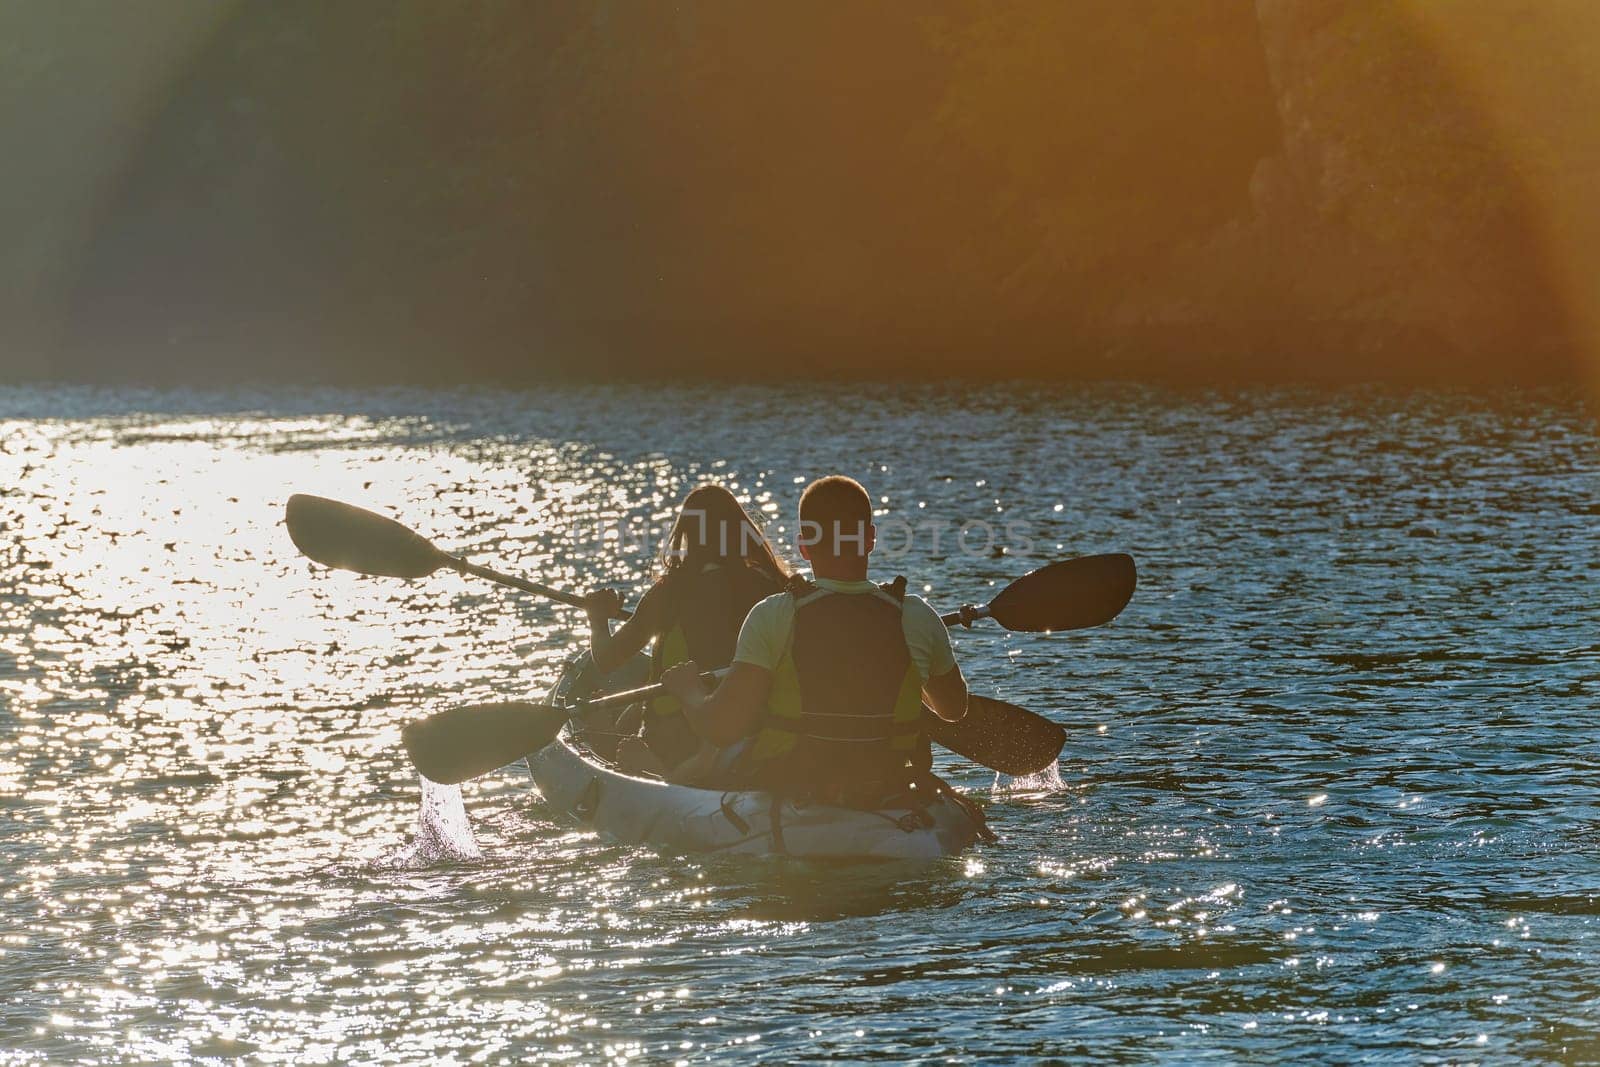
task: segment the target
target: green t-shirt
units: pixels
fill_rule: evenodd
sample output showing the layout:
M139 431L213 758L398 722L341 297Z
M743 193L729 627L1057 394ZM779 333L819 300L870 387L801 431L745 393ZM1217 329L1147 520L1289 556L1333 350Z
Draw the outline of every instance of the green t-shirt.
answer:
M785 592L768 597L756 604L745 619L738 638L734 661L775 671L789 643L794 617L794 598ZM903 633L912 659L923 681L946 674L956 666L947 628L934 610L922 597L908 594L904 599L902 618ZM815 579L816 586L835 593L860 595L878 588L869 580L851 581Z

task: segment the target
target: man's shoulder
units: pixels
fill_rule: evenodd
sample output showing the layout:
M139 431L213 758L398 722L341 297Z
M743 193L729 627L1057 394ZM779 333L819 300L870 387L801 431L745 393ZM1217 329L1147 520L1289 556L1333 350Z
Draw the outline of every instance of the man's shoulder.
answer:
M735 661L745 663L768 670L775 670L787 641L794 614L792 597L780 593L766 597L751 608L741 628L734 657Z
M943 636L946 629L938 613L923 597L913 594L907 594L904 599L903 614L904 627L909 635Z
M940 617L937 611L920 595L907 593L904 598L904 613L908 618L921 622L931 621L939 623Z
M760 627L786 625L794 612L794 600L786 591L769 595L752 606L746 617L745 625Z
M758 611L769 613L774 612L780 612L792 609L793 599L787 591L781 591L769 595L760 600L751 609L752 614Z

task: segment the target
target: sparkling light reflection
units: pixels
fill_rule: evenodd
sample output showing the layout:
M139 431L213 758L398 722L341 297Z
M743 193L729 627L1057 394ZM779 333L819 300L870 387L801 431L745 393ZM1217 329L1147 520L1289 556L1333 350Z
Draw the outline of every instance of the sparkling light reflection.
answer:
M1138 392L965 394L928 389L900 397L730 395L716 418L683 419L705 399L685 393L519 397L278 397L282 419L215 397L166 398L174 414L118 411L84 392L1 394L0 449L0 992L0 1047L40 1059L432 1059L711 1059L757 1048L772 1059L959 1054L982 1040L1002 1058L1086 1053L1281 1058L1325 1040L1379 1057L1423 1039L1455 1056L1572 1053L1593 1029L1593 899L1595 608L1583 578L1594 557L1591 424L1560 405L1489 406L1443 398L1176 398ZM572 611L444 573L412 584L328 572L297 557L280 524L289 492L316 492L387 510L445 545L562 587L642 589L651 546L595 543L596 524L661 520L695 479L715 470L786 518L805 475L834 466L857 471L895 506L959 516L1005 508L1040 524L1034 558L913 558L902 565L937 604L960 604L1053 555L1127 548L1141 559L1141 590L1129 616L1093 634L1028 637L975 628L956 637L975 687L1051 714L1070 727L1059 778L987 798L1004 844L931 869L862 872L657 856L612 845L537 808L515 774L491 776L460 791L424 789L398 749L401 724L447 703L537 693L583 626ZM951 758L941 764L957 785L983 794L993 775ZM1506 608L1510 582L1536 618ZM1011 437L1052 447L1014 456ZM903 458L859 471L859 455ZM748 411L776 420L751 436Z

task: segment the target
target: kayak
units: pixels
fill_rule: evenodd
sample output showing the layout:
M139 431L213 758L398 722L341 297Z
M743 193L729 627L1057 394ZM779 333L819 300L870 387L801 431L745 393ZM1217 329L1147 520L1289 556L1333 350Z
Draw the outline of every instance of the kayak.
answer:
M757 791L725 791L677 784L625 774L588 748L576 722L569 722L554 742L526 759L532 781L546 801L578 822L622 843L647 845L671 852L782 855L809 859L862 861L931 860L958 854L988 833L980 814L969 802L948 790L938 791L926 805L865 810L807 803L787 798L777 804L772 793ZM550 705L576 708L584 696L639 686L649 667L644 657L597 683L586 652L570 660L548 696Z

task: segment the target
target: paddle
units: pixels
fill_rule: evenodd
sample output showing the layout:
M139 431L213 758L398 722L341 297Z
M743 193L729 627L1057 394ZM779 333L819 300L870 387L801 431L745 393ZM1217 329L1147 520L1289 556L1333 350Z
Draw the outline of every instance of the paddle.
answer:
M559 707L529 702L502 702L459 706L408 724L403 731L403 743L415 767L428 779L443 784L457 784L507 765L552 743L567 720L577 711L631 704L666 691L660 683L598 697L573 707ZM701 679L709 684L727 674L727 669L703 674Z
M1027 709L995 698L969 693L967 715L958 722L949 722L924 709L924 725L932 741L953 752L981 765L1005 774L1019 777L1037 773L1055 762L1066 742L1066 731L1062 726Z
M1082 557L1046 565L1011 582L986 607L967 606L941 617L947 626L968 625L976 619L990 617L1012 631L1037 632L1080 629L1100 625L1115 617L1130 600L1136 584L1136 568L1131 556L1119 553ZM1066 733L1063 727L1029 710L1000 700L970 693L966 717L953 724L926 712L925 725L933 741L979 764L1015 777L1039 772L1054 763L1065 743Z
M574 712L631 704L666 691L660 683L590 699L575 707L560 707L530 702L500 702L460 706L439 712L405 726L402 741L415 767L428 779L443 784L457 784L505 766L550 744ZM1022 708L993 698L971 695L967 718L952 724L926 712L931 738L948 748L1003 773L1019 776L1035 773L1052 763L1066 740L1064 728ZM729 672L725 669L700 676L709 684ZM1010 728L997 733L992 727L999 722Z
M445 567L573 606L583 607L585 598L471 563L442 551L422 536L393 519L342 502L305 494L294 494L286 505L286 523L292 540L305 556L330 567L371 575L413 579L425 577ZM1120 553L1082 557L1046 565L1013 581L986 606L967 606L941 617L946 624L969 626L979 618L992 618L1009 630L1020 632L1062 631L1098 626L1115 617L1129 601L1137 583L1133 557ZM618 617L631 617L625 610Z
M423 776L445 784L455 784L504 766L552 742L573 710L526 702L460 706L409 724L404 733L406 749ZM1125 554L1107 554L1053 563L1014 580L985 607L966 607L942 617L948 626L990 617L1010 629L1026 632L1079 629L1104 623L1118 614L1131 598L1136 579L1133 559ZM949 750L1004 774L1023 776L1039 772L1054 763L1066 741L1065 728L1029 710L998 699L971 694L966 717L952 724L926 711L925 722L931 739ZM347 530L353 521L344 514L352 511L367 532L365 566L379 563L396 569L415 558L414 570L432 562L425 553L443 554L406 528L368 512L327 501L318 503L312 514L333 516L325 525ZM596 698L587 707L617 706L654 696L663 689L657 685ZM302 551L313 558L322 558L302 544ZM704 675L709 680L727 672ZM382 546L385 556L371 546Z
M407 724L402 733L403 744L415 767L424 777L442 784L455 784L483 775L551 744L567 720L570 710L527 702L502 702L458 706Z
M392 519L342 502L305 494L294 494L287 503L285 517L291 539L305 556L324 565L367 575L413 579L425 577L445 567L573 606L583 606L585 598L471 563L442 551L422 536ZM632 614L621 610L616 617L626 619Z
M285 519L292 540L305 556L329 566L365 574L415 579L446 567L574 606L583 606L584 598L470 563L446 553L415 532L388 517L327 498L296 493L288 502ZM965 625L986 616L1015 632L1038 632L1079 629L1100 625L1115 617L1129 601L1136 585L1135 561L1127 554L1105 554L1052 563L1014 580L985 606L966 606L941 618L948 625ZM1023 708L991 698L972 697L966 719L954 725L930 716L930 736L943 746L978 763L1012 775L1032 774L1053 762L1064 745L1065 733L1059 726ZM544 707L540 705L473 705L432 716L439 722L424 733L434 751L482 752L484 761L514 749L528 738L555 737L563 719L548 727L541 716L493 709ZM486 769L510 763L532 749L521 749ZM458 741L443 740L447 728L463 735ZM465 736L482 729L481 743Z
M967 606L941 617L947 626L969 626L973 620L990 617L1009 630L1020 632L1064 631L1099 626L1116 617L1131 598L1136 586L1136 569L1132 556L1116 553L1075 558L1046 565L1011 582L987 605L980 607Z

